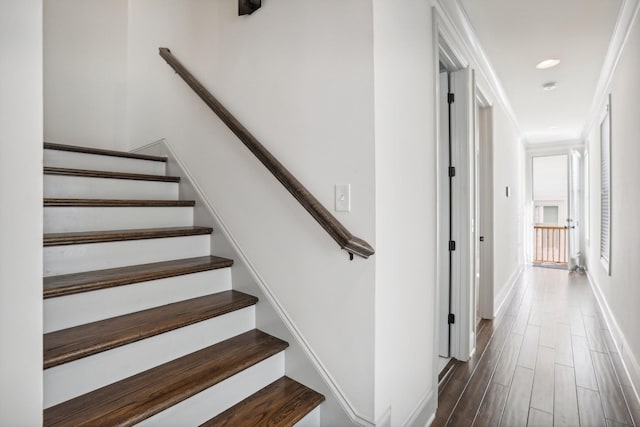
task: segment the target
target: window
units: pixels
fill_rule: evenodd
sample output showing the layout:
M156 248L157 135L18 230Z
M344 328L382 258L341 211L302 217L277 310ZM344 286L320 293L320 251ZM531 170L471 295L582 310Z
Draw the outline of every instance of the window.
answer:
M562 217L564 216L565 205L564 201L556 200L543 200L537 201L534 201L534 221L535 225L554 226L561 226Z
M600 250L600 257L605 269L610 276L611 272L610 268L611 262L611 155L611 97L609 94L609 102L607 106L607 110L600 126L601 136L601 217Z
M534 221L536 225L558 226L559 212L559 204L551 205L547 204L544 202L535 202L535 219Z

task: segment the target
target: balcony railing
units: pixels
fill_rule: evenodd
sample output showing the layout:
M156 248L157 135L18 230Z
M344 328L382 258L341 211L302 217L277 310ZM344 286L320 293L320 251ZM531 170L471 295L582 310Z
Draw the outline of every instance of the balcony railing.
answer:
M567 227L557 226L534 225L535 238L534 243L535 248L534 255L534 263L567 264Z

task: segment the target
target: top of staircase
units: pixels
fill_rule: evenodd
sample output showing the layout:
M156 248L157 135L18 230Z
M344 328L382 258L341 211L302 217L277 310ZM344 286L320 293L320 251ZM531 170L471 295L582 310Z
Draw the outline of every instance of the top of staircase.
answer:
M142 160L146 160L162 162L166 162L168 158L164 157L133 153L102 149L76 146L60 144L48 142L44 142L44 149L91 154L102 155L135 159Z

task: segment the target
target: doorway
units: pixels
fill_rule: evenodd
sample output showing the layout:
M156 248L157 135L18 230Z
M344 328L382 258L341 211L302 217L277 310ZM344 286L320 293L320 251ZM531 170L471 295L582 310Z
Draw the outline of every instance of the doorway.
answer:
M482 98L479 91L476 98L477 113L476 128L476 162L477 166L476 171L476 222L478 229L478 237L476 241L476 299L476 329L480 319L494 319L493 267L494 263L493 230L493 115L493 108L488 100Z
M441 60L439 64L438 89L438 202L438 303L437 307L438 355L444 358L452 357L465 362L475 348L476 327L480 318L493 318L493 258L492 239L493 201L492 194L493 184L491 139L492 106L476 87L473 70L468 67L460 68L451 63L449 55L448 60Z
M566 268L568 264L568 228L566 222L568 215L568 157L565 153L560 155L533 157L532 164L533 248L533 265L544 267Z

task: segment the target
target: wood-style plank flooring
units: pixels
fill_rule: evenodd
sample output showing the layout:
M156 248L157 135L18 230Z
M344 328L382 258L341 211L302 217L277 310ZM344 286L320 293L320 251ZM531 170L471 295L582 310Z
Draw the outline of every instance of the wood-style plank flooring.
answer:
M482 320L478 326L476 352L467 363L452 360L448 366L451 370L442 376L439 393L439 406L432 426L567 426L574 427L597 426L640 426L640 406L622 366L621 360L589 284L585 275L562 270L531 267L524 272L500 315L492 321Z

